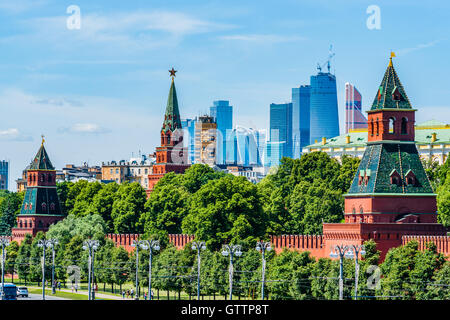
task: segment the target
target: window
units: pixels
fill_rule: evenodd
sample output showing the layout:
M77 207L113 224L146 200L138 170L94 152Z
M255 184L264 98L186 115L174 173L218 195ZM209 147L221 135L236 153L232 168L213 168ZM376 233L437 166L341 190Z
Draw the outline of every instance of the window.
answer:
M369 128L371 135L372 137L374 133L374 123L373 119L371 119L370 124L370 128Z
M363 214L364 212L362 206L360 209L360 214Z
M56 204L52 203L50 205L50 210L53 211L55 210L55 205Z
M42 210L45 211L46 211L46 209L47 207L45 202L44 202L40 205L42 206Z
M376 124L376 134L378 137L379 133L379 120L377 117Z
M119 169L117 167L115 171L117 175L118 173L119 175Z
M353 215L354 214L356 214L356 209L354 207L352 210Z
M110 169L110 174L113 174L113 169Z
M401 127L401 134L407 134L407 129L408 119L404 117L402 118Z
M391 117L390 119L389 117L389 134L395 134L395 118Z

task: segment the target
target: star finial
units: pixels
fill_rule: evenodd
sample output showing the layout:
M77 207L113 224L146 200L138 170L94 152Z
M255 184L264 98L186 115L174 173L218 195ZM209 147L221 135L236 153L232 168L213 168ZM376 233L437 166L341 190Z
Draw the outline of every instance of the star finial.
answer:
M169 70L170 75L172 78L173 81L175 76L176 77L175 73L178 71L174 70L173 66L171 70Z
M45 138L44 140L45 136L43 134L41 135L42 139L41 145L42 147L45 141Z

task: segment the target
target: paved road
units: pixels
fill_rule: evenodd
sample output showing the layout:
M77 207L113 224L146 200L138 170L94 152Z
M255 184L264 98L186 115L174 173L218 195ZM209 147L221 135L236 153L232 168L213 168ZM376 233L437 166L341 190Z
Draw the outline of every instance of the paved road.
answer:
M29 297L18 297L17 300L42 300L42 294L29 294ZM69 299L58 297L53 296L49 295L46 295L45 300L69 300Z

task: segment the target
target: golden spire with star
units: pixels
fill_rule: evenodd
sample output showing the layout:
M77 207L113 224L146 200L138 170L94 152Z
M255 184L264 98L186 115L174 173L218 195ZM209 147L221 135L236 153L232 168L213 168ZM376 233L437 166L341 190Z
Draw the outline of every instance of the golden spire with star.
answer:
M42 133L41 137L42 139L41 146L43 146L45 142L45 137Z
M172 78L172 82L174 81L174 77L176 77L175 73L178 72L172 67L171 71L170 69L169 71L170 75Z

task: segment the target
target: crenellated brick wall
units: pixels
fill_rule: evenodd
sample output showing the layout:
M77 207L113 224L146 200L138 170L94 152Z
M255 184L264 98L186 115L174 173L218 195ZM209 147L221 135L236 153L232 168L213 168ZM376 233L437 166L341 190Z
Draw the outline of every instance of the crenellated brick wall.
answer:
M426 247L429 242L433 242L436 246L437 248L437 252L444 254L447 258L447 260L450 260L450 236L403 236L402 239L402 245L406 245L409 242L413 241L417 241L419 245L419 250L426 250Z
M299 251L309 251L311 255L318 258L326 256L325 255L324 239L322 235L281 235L279 236L272 236L270 237L273 249L278 253L285 249L289 249Z
M186 244L194 240L194 235L182 234L169 234L169 242L174 245L177 249L183 249Z
M107 234L107 236L106 237L114 242L116 246L122 246L128 252L132 252L135 248L131 246L134 240L138 240L140 236L140 234Z

